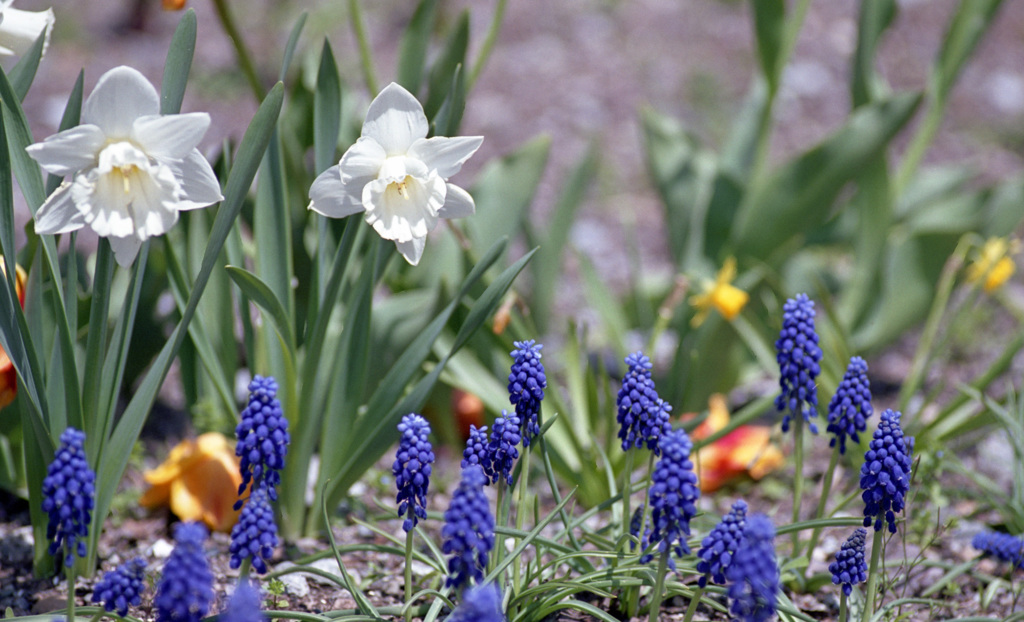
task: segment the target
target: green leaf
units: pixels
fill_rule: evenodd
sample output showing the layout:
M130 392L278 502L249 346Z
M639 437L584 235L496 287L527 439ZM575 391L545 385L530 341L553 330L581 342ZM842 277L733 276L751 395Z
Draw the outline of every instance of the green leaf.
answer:
M754 25L760 64L772 94L777 91L782 68L781 63L781 54L786 23L785 18L785 0L751 0L754 16Z
M19 97L19 101L23 101L35 77L42 55L47 35L45 29L21 58L11 71L9 76L14 90Z
M84 78L84 70L80 70L78 76L72 89L61 119L59 127L59 131L64 131L78 125L80 121L81 108L83 100ZM62 178L55 175L47 175L45 191L47 195L51 194L61 183Z
M463 67L460 63L455 69L450 90L433 121L433 131L435 135L444 136L452 136L457 134L465 108L466 85L465 84Z
M933 68L934 95L940 100L945 100L967 61L973 53L978 43L992 23L996 13L1002 4L1002 0L961 0L942 40L942 45Z
M193 58L196 40L197 22L194 9L189 8L185 13L179 23L171 40L165 65L161 89L161 99L160 106L161 114L176 114L180 112L181 107Z
M427 50L431 34L435 21L435 11L437 4L437 0L421 0L416 9L404 33L400 43L396 82L415 95L420 89L427 56Z
M450 89L456 69L460 65L465 66L465 60L469 39L469 11L465 10L461 14L441 53L431 68L428 83L428 94L424 106L424 111L428 119L433 119L440 108Z
M883 96L883 80L874 69L874 62L877 47L885 30L890 26L896 13L896 0L862 0L860 7L858 30L858 41L853 63L851 85L851 95L854 108L858 107Z
M483 323L490 316L497 310L502 298L511 286L514 280L536 252L536 247L508 268L493 282L486 289L473 306L457 334L449 356L461 349L469 339Z
M868 164L882 154L898 131L909 121L921 100L920 94L904 94L863 106L852 113L845 125L819 145L792 161L770 176L766 182L748 193L739 221L735 226L732 246L751 256L765 258L787 241L824 223L830 215L831 206L844 185L861 173Z
M295 50L308 16L307 12L303 12L296 21L291 31L284 51L282 64L279 76L280 81L284 81L289 67L293 58Z
M269 287L255 275L245 269L234 266L227 266L226 271L231 279L251 301L255 303L267 312L274 324L275 329L293 351L294 349L294 338L289 317L280 301Z
M319 174L337 162L336 157L337 146L341 123L342 106L341 91L341 82L334 56L329 42L325 37L317 78L314 100L314 138L315 172Z
M490 162L480 174L471 191L476 203L476 216L466 221L466 228L475 247L490 247L495 239L502 237L514 237L519 231L534 196L547 162L551 139L543 137L534 139L516 151L500 159Z

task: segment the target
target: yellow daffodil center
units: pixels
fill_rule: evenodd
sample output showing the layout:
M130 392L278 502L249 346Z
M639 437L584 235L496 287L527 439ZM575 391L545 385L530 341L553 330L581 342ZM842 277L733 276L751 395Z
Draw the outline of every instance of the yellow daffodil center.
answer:
M408 175L398 182L391 182L388 186L387 190L390 192L397 192L403 199L408 200L411 198L407 187L410 177Z
M131 178L139 172L139 168L135 164L129 163L118 165L113 172L121 177L123 189L125 194L131 194Z
M1019 242L1015 240L1009 240L1005 238L990 238L984 244L975 260L967 268L967 278L969 282L975 282L982 281L983 290L987 293L994 291L1004 284L1015 272L1016 267L1012 255L1019 251Z

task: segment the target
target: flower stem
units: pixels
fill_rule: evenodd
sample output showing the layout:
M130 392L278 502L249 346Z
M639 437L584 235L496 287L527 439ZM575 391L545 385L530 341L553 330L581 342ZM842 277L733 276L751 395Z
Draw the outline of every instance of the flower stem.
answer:
M848 607L847 596L844 590L840 590L840 609L839 613L838 622L848 622L849 613L848 612Z
M65 566L65 570L67 578L68 593L67 598L67 622L73 622L75 618L75 587L76 579L75 564L72 563Z
M507 3L507 0L498 0L494 16L492 19L488 32L474 64L467 82L466 91L468 92L476 82L492 51L496 41L504 15Z
M621 489L623 508L622 524L623 526L623 537L628 536L630 532L631 513L630 512L630 497L632 492L631 485L631 473L633 468L633 464L635 451L631 448L626 454L626 462L623 477L623 484Z
M689 604L684 616L683 622L691 622L692 619L698 607L704 592L704 588L698 587L697 591L692 596Z
M825 473L822 487L822 491L814 518L819 519L823 518L824 516L834 477L834 472L837 466L840 453L839 451L840 447L837 443L832 454L828 468ZM809 562L813 554L816 545L821 533L822 527L820 526L814 528L808 544L807 554ZM804 569L804 577L810 565L809 563Z
M671 547L666 547L660 556L658 569L656 577L656 581L653 592L652 592L648 618L649 622L657 622L659 618L660 608L662 600L665 576L667 573L669 556L671 553Z
M522 531L526 513L525 509L526 507L527 487L531 453L528 448L524 448L524 455L522 461L522 466L520 472L520 480L515 482L518 487L518 493L516 523L517 530ZM517 560L513 566L513 584L515 593L520 593L521 581L521 560Z
M884 530L876 530L873 538L871 558L868 574L868 589L866 598L864 604L862 622L869 622L874 612L874 607L877 588L878 569L883 545Z
M238 584L241 585L247 578L250 572L251 566L251 557L244 557L240 565Z
M802 499L803 485L803 463L804 459L803 436L803 415L798 413L794 418L794 460L795 464L794 493L792 520L793 524L799 522ZM792 533L793 547L793 558L798 557L800 549L799 532L795 529Z
M415 526L406 533L405 559L404 576L404 592L406 605L405 618L406 622L410 622L413 614L411 599L412 599L412 567L411 569L413 546L413 538Z
M360 4L358 0L349 0L350 17L352 24L353 31L357 40L358 44L362 72L369 92L374 95L379 92L378 83L375 74L374 66L372 55L367 37Z
M239 65L258 103L263 101L265 93L248 51L245 45L226 0L213 0L213 4L222 28L230 40L234 48Z

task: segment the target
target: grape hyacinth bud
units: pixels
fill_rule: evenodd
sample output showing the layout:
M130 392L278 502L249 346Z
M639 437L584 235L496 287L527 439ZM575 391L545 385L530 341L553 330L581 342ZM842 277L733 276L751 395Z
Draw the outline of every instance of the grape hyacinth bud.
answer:
M743 541L736 552L726 573L726 577L729 582L728 597L731 602L730 611L736 620L743 622L763 622L774 616L779 585L779 575L773 543L775 530L769 518L762 514L755 514L746 519Z
M205 527L198 522L177 523L174 532L176 544L164 567L162 577L158 585L154 604L157 613L156 622L198 622L206 616L214 599L213 578L203 548L207 535Z
M841 585L843 591L848 597L851 593L853 585L862 583L867 580L867 565L865 559L865 546L866 530L862 528L857 528L836 553L835 560L829 567L832 577L833 584Z
M647 356L639 351L626 357L625 362L629 366L617 396L617 418L620 428L618 435L622 442L622 451L627 451L632 447L640 448L645 444L656 455L660 455L659 441L662 435L670 431L669 415L672 408L658 396L651 374L652 364Z
M145 589L144 574L146 563L141 557L137 557L120 565L114 570L107 572L99 582L95 585L92 597L92 603L102 603L103 608L109 612L115 612L122 617L126 616L129 606L139 606L141 602L141 595Z
M815 315L814 304L806 294L799 294L796 298L787 300L784 306L783 323L779 338L776 342L777 360L780 370L780 385L781 393L775 400L776 410L785 413L782 424L782 432L788 431L791 417L801 416L808 422L811 432L817 434L817 426L810 421L811 417L817 417L817 405L816 378L820 372L821 350L818 345L819 338L815 330L814 319Z
M49 466L42 487L43 497L42 510L48 514L47 539L51 541L48 552L55 556L62 548L66 554L64 560L66 566L72 565L74 555L83 558L87 555L86 542L94 504L95 486L95 474L89 466L84 449L85 433L73 428L67 428L60 437L60 445Z
M913 437L904 438L900 423L901 413L888 409L882 413L880 421L867 451L861 471L860 486L863 491L862 498L865 504L864 515L864 527L871 526L873 521L875 531L881 531L884 519L891 533L896 533L895 513L903 511L905 496L908 490L912 464Z
M501 415L495 419L492 426L488 448L489 462L491 466L490 472L485 471L493 484L504 478L508 485L512 486L512 469L519 455L516 448L520 441L520 423L519 418L515 412L509 413L503 410Z
M1024 539L1019 536L1013 536L1007 533L990 531L983 531L975 535L972 541L972 546L983 553L993 556L1001 561L1012 564L1013 569L1024 568Z
M684 430L678 429L665 434L661 439L661 457L655 466L649 491L649 502L652 509L652 530L649 543L658 543L659 552L674 551L678 558L690 552L686 539L690 532L690 522L697 511L696 503L700 496L698 481L693 469L693 464L689 457L692 443ZM649 554L640 560L646 562L653 556Z
M630 523L630 535L639 540L641 550L646 549L651 533L650 524L650 518L648 517L643 529L643 533L641 536L641 521L643 517L645 508L642 505L633 512ZM630 540L630 550L635 550L637 542Z
M414 528L420 518L426 519L426 499L432 467L435 458L429 438L430 428L429 423L418 414L407 414L397 426L401 436L398 450L392 469L398 491L397 498L399 516L406 516L403 528L407 533Z
M867 364L861 357L852 357L841 382L829 405L827 432L834 434L829 447L834 447L838 441L840 454L845 454L846 437L850 437L855 444L860 442L859 433L866 431L866 421L873 413L869 380L867 376Z
M262 613L259 590L246 579L239 583L231 597L225 610L219 617L219 622L266 622L266 616Z
M544 367L540 359L542 346L533 340L513 342L515 349L510 354L514 359L508 380L508 388L510 400L520 421L521 427L520 432L524 448L528 448L532 440L540 432L539 415L541 403L544 398L544 390L547 385Z
M276 488L280 481L290 437L288 430L288 422L276 397L278 386L274 378L256 375L248 386L250 392L248 404L241 414L241 420L236 428L237 444L236 453L241 459L241 471L243 479L238 492L240 496L252 482L253 487L266 480L268 494L273 501L277 499ZM236 511L242 504L241 500L235 504Z
M448 563L449 576L445 585L459 589L467 587L471 579L479 583L483 578L483 570L487 565L490 552L494 545L494 519L491 513L488 500L483 490L487 478L480 466L471 465L463 470L460 484L453 495L449 507L444 514L445 524L442 529L443 553L452 555Z
M490 474L492 470L490 455L488 448L487 426L476 427L475 425L471 425L469 434L463 454L463 459L461 463L462 470L473 465L480 466L484 471L488 481L490 481Z
M505 622L505 617L502 611L502 597L500 589L495 583L488 583L468 589L464 593L461 603L446 620L446 622Z
M703 573L697 582L701 588L706 587L709 577L715 583L721 585L725 583L728 569L743 539L743 533L746 522L747 503L741 499L733 504L731 509L703 540L698 555L697 571Z
M278 543L277 528L273 510L269 498L266 483L262 483L251 491L248 501L244 506L237 522L232 529L229 549L230 555L230 568L238 569L245 559L249 559L254 570L258 573L262 574L267 572L266 560L270 559Z

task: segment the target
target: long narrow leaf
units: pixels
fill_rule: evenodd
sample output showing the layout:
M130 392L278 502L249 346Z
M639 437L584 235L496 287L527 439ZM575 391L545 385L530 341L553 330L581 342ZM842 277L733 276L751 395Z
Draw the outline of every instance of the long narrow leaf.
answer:
M183 16L172 37L165 65L161 88L160 109L162 114L176 114L180 112L186 86L193 58L196 39L197 24L194 9L189 8Z

